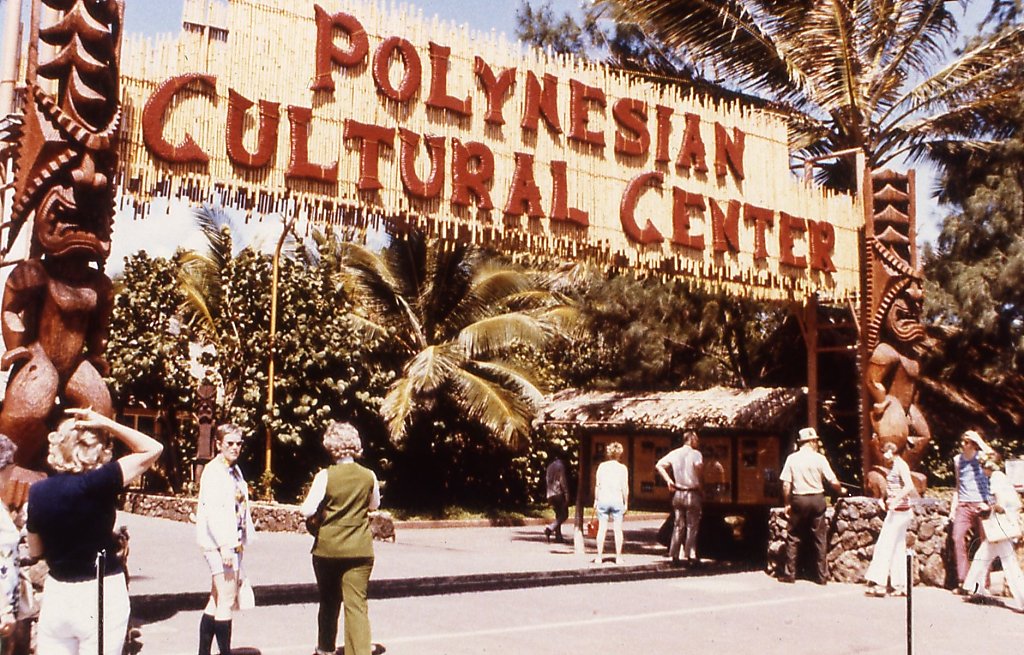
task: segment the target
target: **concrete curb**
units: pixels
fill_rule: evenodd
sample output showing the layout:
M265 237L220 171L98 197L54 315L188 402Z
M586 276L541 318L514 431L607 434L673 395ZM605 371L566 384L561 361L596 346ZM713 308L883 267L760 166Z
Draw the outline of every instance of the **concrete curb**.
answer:
M750 570L751 566L726 562L708 563L698 569L674 568L667 561L633 566L617 566L609 564L600 567L545 571L488 573L467 575L371 580L368 592L370 599L384 599L531 588L562 585L605 583L667 578L692 577ZM209 594L205 592L184 592L178 593L143 594L130 596L133 617L144 620L158 620L182 611L198 611L205 606ZM318 601L316 586L312 583L256 585L254 589L257 605L262 606L313 603Z

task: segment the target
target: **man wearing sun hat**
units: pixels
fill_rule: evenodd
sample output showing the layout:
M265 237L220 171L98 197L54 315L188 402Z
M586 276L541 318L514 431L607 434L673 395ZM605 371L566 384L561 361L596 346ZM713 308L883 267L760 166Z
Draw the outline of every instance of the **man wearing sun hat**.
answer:
M783 497L788 524L788 532L786 542L786 562L780 580L784 582L795 582L797 556L801 542L808 535L815 549L816 575L815 582L824 585L827 581L826 548L827 542L825 515L825 485L826 481L839 495L845 493L845 489L841 484L824 455L820 453L820 439L814 427L800 429L798 436L798 450L787 457L780 478L783 485Z
M973 530L975 535L981 535L981 518L988 511L991 498L988 478L984 475L982 455L986 456L994 453L976 430L968 430L963 433L961 440L961 452L954 457L954 470L956 482L956 491L951 500L950 515L952 519L952 533L958 584L955 592L960 593L969 568L968 550L966 539L968 532Z

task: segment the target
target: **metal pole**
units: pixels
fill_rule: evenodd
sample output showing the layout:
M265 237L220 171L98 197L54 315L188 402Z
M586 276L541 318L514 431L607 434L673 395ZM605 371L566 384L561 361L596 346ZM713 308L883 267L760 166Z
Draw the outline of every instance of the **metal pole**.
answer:
M906 608L907 640L907 655L913 655L913 626L912 619L913 615L912 611L913 569L912 565L913 561L913 550L908 548L906 552L907 597Z
M274 407L274 387L276 344L277 294L280 254L287 235L297 219L297 213L284 223L272 259L271 296L271 308L270 312L268 380L267 409L268 421L266 426L265 445L265 469L264 474L268 495L272 484L272 431L270 421Z
M97 586L97 596L98 600L97 615L98 626L97 639L98 655L104 655L104 587L105 565L105 550L100 550L97 554L96 564Z

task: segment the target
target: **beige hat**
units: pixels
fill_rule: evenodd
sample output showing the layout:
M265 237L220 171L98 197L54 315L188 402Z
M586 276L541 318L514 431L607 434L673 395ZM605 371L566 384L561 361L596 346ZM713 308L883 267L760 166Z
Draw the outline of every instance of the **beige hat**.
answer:
M968 440L975 444L980 451L987 454L994 452L991 447L987 444L978 432L974 430L966 430L962 436L962 440Z
M802 443L810 441L821 441L814 427L806 427L798 431L798 443Z

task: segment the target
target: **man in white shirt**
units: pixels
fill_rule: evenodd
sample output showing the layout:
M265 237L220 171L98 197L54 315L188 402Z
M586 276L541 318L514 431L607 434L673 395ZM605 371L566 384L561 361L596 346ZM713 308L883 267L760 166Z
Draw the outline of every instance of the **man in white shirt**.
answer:
M844 494L846 490L839 481L826 458L819 452L821 444L815 429L810 427L799 430L798 450L788 456L780 476L783 486L783 497L788 524L788 531L786 543L786 564L780 579L784 582L795 582L797 556L800 544L806 535L810 537L815 550L816 576L815 583L826 585L828 575L826 558L827 544L827 528L825 520L825 482L839 494Z
M656 463L656 470L674 492L672 502L674 517L673 531L670 546L670 555L674 567L683 564L680 555L681 548L689 566L696 566L699 562L696 553L697 538L701 516L703 495L702 480L703 457L699 449L699 436L692 430L685 433L683 446L669 452Z

